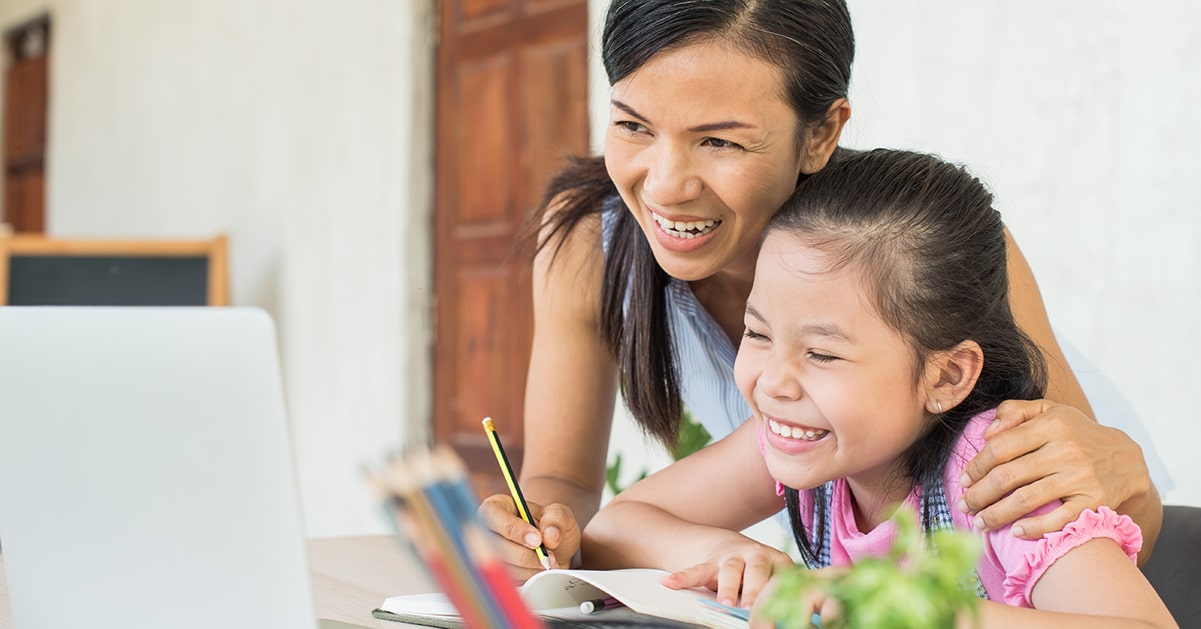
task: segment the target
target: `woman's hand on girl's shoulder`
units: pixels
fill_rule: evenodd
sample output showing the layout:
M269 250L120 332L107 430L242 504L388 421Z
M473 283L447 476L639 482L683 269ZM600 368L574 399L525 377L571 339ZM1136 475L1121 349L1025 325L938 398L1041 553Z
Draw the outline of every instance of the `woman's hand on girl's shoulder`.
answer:
M691 567L673 573L664 578L663 585L673 589L705 587L716 592L718 601L729 606L752 607L773 574L794 565L792 559L784 553L735 532L729 532L729 541L715 545L716 551L709 559Z
M965 467L962 483L967 490L960 508L975 516L976 529L992 530L1014 521L1013 534L1033 540L1074 521L1083 510L1105 505L1116 510L1130 499L1146 495L1152 487L1141 448L1122 431L1100 425L1075 408L1045 400L1007 401L998 407L995 422L984 432L985 446ZM1037 517L1021 518L1053 500L1062 500L1061 506Z

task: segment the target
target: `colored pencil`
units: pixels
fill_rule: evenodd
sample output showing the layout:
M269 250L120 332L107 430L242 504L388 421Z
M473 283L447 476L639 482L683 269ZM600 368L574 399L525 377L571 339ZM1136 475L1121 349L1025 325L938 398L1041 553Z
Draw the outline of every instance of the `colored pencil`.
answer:
M466 627L486 629L503 625L503 613L491 598L476 567L467 552L462 536L460 523L448 507L445 499L436 485L436 476L429 453L419 452L409 458L408 475L413 487L409 500L421 528L431 542L429 551L443 561L450 582L442 587L460 613Z

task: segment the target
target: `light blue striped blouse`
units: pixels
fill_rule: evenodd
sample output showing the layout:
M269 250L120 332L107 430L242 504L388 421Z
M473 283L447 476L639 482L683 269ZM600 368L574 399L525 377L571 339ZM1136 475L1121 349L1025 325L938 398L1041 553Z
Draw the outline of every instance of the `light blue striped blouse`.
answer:
M751 415L750 407L740 393L733 378L733 371L736 349L719 325L698 301L686 281L670 278L670 283L666 290L666 303L682 398L687 409L716 441L728 435ZM627 211L618 196L606 200L602 218L603 248L608 255L618 212Z

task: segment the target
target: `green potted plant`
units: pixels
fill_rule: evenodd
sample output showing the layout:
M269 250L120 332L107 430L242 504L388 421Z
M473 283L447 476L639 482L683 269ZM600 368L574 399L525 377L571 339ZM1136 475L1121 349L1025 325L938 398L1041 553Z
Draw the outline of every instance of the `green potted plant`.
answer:
M915 517L909 510L899 508L892 518L897 527L897 536L888 554L882 557L865 559L833 576L801 568L775 576L777 586L763 606L764 616L776 621L777 629L799 629L812 627L812 614L797 608L803 596L812 588L818 588L837 603L842 612L838 618L823 620L822 629L937 629L954 627L957 618L963 613L975 614L978 601L974 568L981 551L980 541L969 533L955 530L941 530L930 533L923 545L921 532Z

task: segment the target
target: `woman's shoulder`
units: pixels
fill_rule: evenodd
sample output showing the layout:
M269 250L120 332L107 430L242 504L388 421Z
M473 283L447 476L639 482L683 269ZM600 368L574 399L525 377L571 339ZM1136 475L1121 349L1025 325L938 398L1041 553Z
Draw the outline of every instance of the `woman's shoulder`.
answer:
M567 222L561 214L570 210L553 200L544 218L539 235L538 251L535 257L535 275L548 274L551 269L567 265L575 268L568 273L584 272L589 269L603 265L604 250L602 242L605 230L601 213L597 212L577 215Z
M602 214L606 214L614 199L618 199L616 190L608 176L601 157L573 157L565 168L559 171L547 186L543 200L531 218L533 223L527 226L537 233L537 251L540 256L547 248L555 252L564 247L575 247L579 244L599 241L602 231Z

